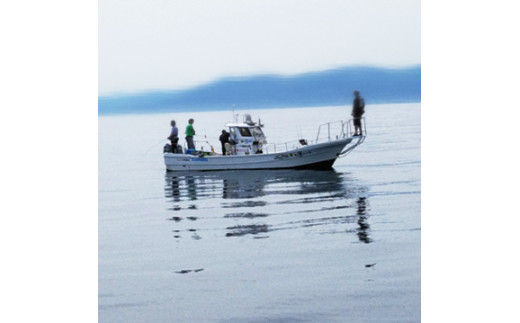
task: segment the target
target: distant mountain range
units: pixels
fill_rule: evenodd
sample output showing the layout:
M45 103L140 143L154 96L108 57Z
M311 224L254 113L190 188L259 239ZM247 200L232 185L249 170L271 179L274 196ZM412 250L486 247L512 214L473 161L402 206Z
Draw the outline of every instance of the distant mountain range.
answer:
M252 108L256 109L269 108L351 105L353 97L352 92L356 89L360 91L367 105L385 103L421 102L421 65L403 68L350 67L300 74L291 76L269 75L259 75L247 77L232 77L219 79L213 82L181 91L154 91L145 93L98 97L98 115L130 113L152 113L221 110L229 110L234 104L237 109Z

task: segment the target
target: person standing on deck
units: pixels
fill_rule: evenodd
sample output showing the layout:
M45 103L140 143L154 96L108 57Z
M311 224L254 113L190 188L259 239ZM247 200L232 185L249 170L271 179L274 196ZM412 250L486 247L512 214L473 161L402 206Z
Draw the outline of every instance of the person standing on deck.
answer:
M186 128L185 132L186 136L186 138L185 138L187 143L188 149L195 149L195 145L193 139L194 134L195 136L195 131L193 127L193 123L194 121L193 119L189 119L189 123Z
M354 136L362 135L361 122L361 118L364 113L364 106L365 108L364 100L360 95L359 91L355 90L353 94L354 94L354 98L352 111L351 115L353 118L354 128L355 128L354 132Z
M171 143L172 153L176 153L177 145L179 139L178 136L178 127L177 129L175 120L171 120L171 127L172 127L170 135L167 139L171 141Z
M230 134L225 130L222 130L222 134L220 135L219 139L221 143L222 149L222 155L226 155L226 149L225 144L228 143L229 143Z

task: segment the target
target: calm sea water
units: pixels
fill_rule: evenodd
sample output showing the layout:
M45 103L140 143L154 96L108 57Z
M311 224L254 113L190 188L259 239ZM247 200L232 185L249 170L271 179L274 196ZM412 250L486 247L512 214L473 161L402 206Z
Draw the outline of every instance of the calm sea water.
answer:
M218 137L225 123L233 119L231 111L171 114L99 116L99 322L234 322L249 321L301 322L420 321L420 242L421 232L420 209L421 191L420 128L420 104L367 105L367 137L364 143L344 158L338 159L331 171L302 170L184 173L166 173L161 152L174 118L182 130L190 117L195 119L196 140L219 148ZM269 142L282 142L301 138L314 139L319 124L347 118L350 107L335 107L234 111L261 118Z

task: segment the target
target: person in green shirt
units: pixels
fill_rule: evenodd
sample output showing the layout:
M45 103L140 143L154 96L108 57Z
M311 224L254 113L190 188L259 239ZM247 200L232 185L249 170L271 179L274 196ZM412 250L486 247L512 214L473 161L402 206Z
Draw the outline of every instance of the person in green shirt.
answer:
M186 138L185 138L187 143L188 149L195 149L195 145L193 139L194 134L195 136L195 131L193 127L193 123L194 121L193 119L189 119L189 123L186 128L185 132L186 136Z

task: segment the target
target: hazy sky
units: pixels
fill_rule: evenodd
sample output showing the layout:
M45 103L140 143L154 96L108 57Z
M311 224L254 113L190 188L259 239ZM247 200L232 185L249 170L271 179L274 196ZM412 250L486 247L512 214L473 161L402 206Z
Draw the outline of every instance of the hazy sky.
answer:
M224 76L235 76L262 73L292 74L350 65L402 66L420 63L421 12L419 0L242 0L99 0L99 95L117 92L140 91L154 89L174 89L188 87Z

